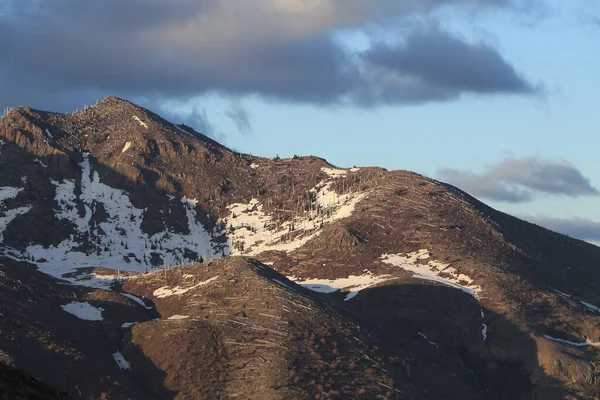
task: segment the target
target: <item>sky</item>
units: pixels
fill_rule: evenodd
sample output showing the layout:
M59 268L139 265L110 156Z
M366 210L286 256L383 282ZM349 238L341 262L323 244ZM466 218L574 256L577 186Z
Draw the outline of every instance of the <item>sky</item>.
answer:
M126 98L158 113L175 123L185 123L238 151L263 156L317 155L340 167L369 166L410 170L456 185L495 208L577 238L600 244L600 163L596 154L600 148L600 100L600 3L596 0L86 0L0 0L0 59L0 108L22 105L53 111L73 111L110 94Z

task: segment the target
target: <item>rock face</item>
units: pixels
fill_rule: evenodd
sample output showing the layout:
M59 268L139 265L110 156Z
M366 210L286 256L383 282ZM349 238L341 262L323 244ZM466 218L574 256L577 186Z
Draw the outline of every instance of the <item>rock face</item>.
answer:
M267 159L236 153L185 126L179 126L125 100L109 97L82 111L66 115L19 107L0 119L0 361L44 381L75 399L164 398L315 398L594 399L600 397L600 273L600 248L521 221L492 209L455 188L411 172L367 168L337 169L320 158Z

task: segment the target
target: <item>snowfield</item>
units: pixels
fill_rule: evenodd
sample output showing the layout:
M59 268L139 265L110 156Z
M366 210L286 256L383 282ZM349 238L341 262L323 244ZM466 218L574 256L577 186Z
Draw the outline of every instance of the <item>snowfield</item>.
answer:
M383 254L381 257L382 262L393 265L413 273L413 278L427 280L437 282L457 289L469 294L477 299L482 287L473 284L473 279L467 275L461 273L454 268L449 266L449 264L445 264L434 261L430 261L425 264L418 263L421 260L425 260L429 258L429 250L423 249L416 252L410 253L406 255L398 254Z
M132 119L136 120L140 125L141 126L145 128L148 128L148 125L144 122L138 117L137 116L133 116Z
M198 287L206 285L214 281L220 277L216 276L207 280L188 287L180 287L178 286L173 288L166 286L156 289L153 293L154 296L158 298L163 298L183 294Z
M481 286L473 284L473 279L469 276L460 272L455 268L443 263L432 260L429 260L430 256L430 252L426 249L422 249L415 252L409 253L405 255L401 254L383 254L380 259L383 262L413 273L412 278L426 280L440 283L451 287L466 293L472 296L478 301L481 290ZM485 315L482 307L481 310L481 333L483 341L487 340L488 334L488 326L485 322Z
M105 310L101 308L97 308L86 302L72 302L62 306L63 310L75 316L80 319L84 320L93 321L99 321L103 320L102 313Z
M258 199L253 199L246 203L236 203L229 206L229 215L221 220L227 231L229 246L229 255L247 255L254 256L266 251L278 251L291 252L301 247L312 239L320 235L324 226L352 215L357 204L369 194L365 192L348 193L340 195L331 188L334 182L330 179L321 183L309 191L313 193L315 200L315 210L295 216L292 221L287 221L279 224L263 210L263 206ZM341 175L341 170L331 170L327 169L330 175L336 177ZM293 238L285 239L290 233L294 234ZM317 213L316 208L320 208L321 212Z
M60 181L50 180L55 188L54 200L58 204L54 210L56 219L71 223L75 231L58 245L48 247L38 244L31 244L22 252L9 248L14 257L35 263L40 271L75 284L96 288L109 288L124 278L118 271L147 272L159 268L196 263L199 257L207 259L231 255L254 255L273 250L288 252L296 250L322 233L327 224L352 216L357 204L368 196L368 192L359 192L339 194L332 189L335 180L359 169L321 168L327 177L310 190L313 200L310 211L295 215L291 221L279 222L265 211L260 200L252 199L247 203L230 204L228 215L220 220L225 231L208 232L198 220L198 201L186 197L180 198L167 194L171 207L184 208L189 233L185 234L165 230L150 236L141 229L146 210L134 207L127 192L106 185L91 165L89 154L83 152L83 159L79 165L82 181L67 179ZM348 292L347 301L363 289L384 281L390 277L374 277L368 273L361 276L354 276L332 281L308 280L300 283L314 290L327 287ZM212 281L216 278L190 286L158 288L153 295L160 298L181 294ZM4 230L17 216L30 211L31 207L0 211L0 240ZM24 188L4 187L0 189L0 203L17 196ZM94 268L105 268L116 270L114 274L101 275L89 271ZM213 236L227 235L227 245L215 244ZM134 144L128 140L120 151L125 154ZM148 127L139 117L132 116L141 126ZM142 301L131 298L147 308ZM258 164L252 164L250 168L258 168ZM164 263L156 263L157 257ZM100 212L101 219L95 218Z
M120 369L125 370L129 370L131 369L131 365L124 357L120 352L115 352L117 353L113 353L113 357L115 360Z
M28 259L34 259L42 272L62 278L64 274L85 267L103 267L128 271L144 272L156 268L150 261L149 252L159 253L167 266L195 263L195 260L186 257L186 249L204 257L216 257L220 255L213 246L212 237L197 219L196 200L184 198L180 199L187 215L189 234L184 234L165 231L150 236L141 230L144 211L133 206L126 192L113 188L102 183L97 172L93 171L87 154L84 154L84 159L80 165L82 172L81 193L77 195L76 184L73 180L65 180L61 182L52 181L56 188L55 199L60 207L54 212L57 218L75 223L76 233L55 247L46 248L40 245L30 245L23 256ZM83 279L69 278L74 283L96 287L109 287L114 281L100 277L83 276ZM93 212L102 206L108 215L107 220L96 225L92 220ZM92 248L86 253L79 250L81 238L86 236L92 243ZM84 209L83 217L78 213L77 202L83 203ZM12 190L4 192L12 195L16 192ZM27 211L23 208L20 213Z
M323 293L332 293L340 290L348 293L345 297L345 302L356 296L360 291L391 279L393 278L389 275L384 275L376 276L369 272L367 272L363 275L358 276L354 275L351 275L345 278L342 278L330 280L326 279L310 279L300 280L294 276L287 276L288 279L312 291Z
M121 295L132 300L137 303L143 307L148 310L152 310L154 308L150 306L147 306L143 300L131 294L122 292Z

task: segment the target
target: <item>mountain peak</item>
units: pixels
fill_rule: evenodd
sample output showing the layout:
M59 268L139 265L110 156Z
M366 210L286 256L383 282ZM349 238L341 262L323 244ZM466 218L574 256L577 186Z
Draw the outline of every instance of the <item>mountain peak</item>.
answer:
M121 98L116 96L109 95L99 100L93 105L90 107L123 107L128 106L136 108L140 108L139 106L132 102L126 99Z

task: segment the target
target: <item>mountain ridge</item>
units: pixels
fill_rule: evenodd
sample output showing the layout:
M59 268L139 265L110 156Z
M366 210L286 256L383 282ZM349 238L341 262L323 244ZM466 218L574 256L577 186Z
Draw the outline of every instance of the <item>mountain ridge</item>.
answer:
M428 387L421 373L434 375L438 382L433 399L447 393L449 398L593 398L597 396L596 345L600 340L599 248L528 223L495 210L453 186L407 171L387 171L376 167L341 169L317 157L265 158L234 152L205 136L169 122L125 100L110 97L73 114L48 113L27 108L13 109L0 120L0 225L3 280L27 278L53 288L45 302L56 304L50 313L65 316L63 288L77 287L76 303L88 303L124 316L135 306L147 325L132 325L120 336L123 318L103 322L97 340L109 347L119 343L123 358L131 357L131 369L123 372L113 364L104 369L127 389L87 382L84 398L100 398L103 391L114 396L142 396L141 376L155 376L165 382L150 389L157 398L232 397L235 387L214 382L243 382L243 375L232 372L221 347L207 355L224 377L202 373L191 382L183 377L183 371L168 357L154 352L155 340L142 340L154 331L169 336L174 322L183 324L184 330L174 329L190 349L210 332L211 322L192 319L228 282L199 284L213 278L200 272L210 264L218 271L259 283L244 268L259 270L279 281L268 283L293 292L297 303L313 298L339 321L356 325L371 338L362 340L381 357L378 380L365 385L375 396L427 398ZM329 388L310 375L310 368L270 378L248 398L312 397L327 390L327 398L360 398L360 390L341 361L321 375L331 380ZM57 376L30 362L19 349L1 350L17 359L19 367L73 394ZM269 302L283 323L306 319L305 314L285 311L279 299ZM231 289L230 296L255 302L272 288L261 283L252 295ZM160 298L150 282L164 274L164 290L192 303L175 301L172 295ZM231 303L222 304L224 316L237 321L238 313L252 314ZM224 340L253 342L252 335L224 329ZM0 311L16 317L27 307L23 300ZM331 325L328 332L345 343L350 331ZM27 332L32 337L58 329L47 323ZM296 353L270 354L283 367ZM348 345L335 356L347 361L357 349ZM88 357L115 363L106 355L94 353ZM58 364L71 365L67 358L52 355ZM179 322L168 319L179 313L189 318ZM172 351L185 359L185 352L175 344ZM119 296L121 289L142 302ZM257 376L262 379L270 373L261 366ZM198 276L190 286L183 275ZM505 387L511 382L520 382L512 392ZM222 385L219 392L207 392L212 385ZM7 292L6 296L21 296L19 290ZM86 342L70 338L82 349ZM6 319L0 328L13 329ZM245 262L233 256L251 256ZM299 334L295 325L288 335ZM270 380L278 389L266 388ZM185 337L188 328L197 333ZM403 332L399 338L388 332ZM452 382L452 373L462 377Z

